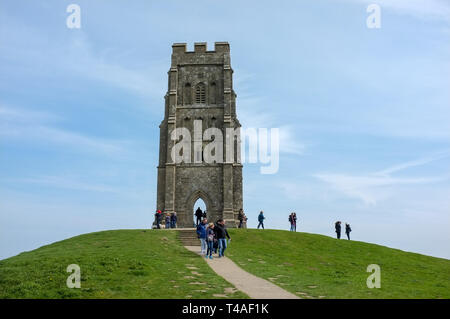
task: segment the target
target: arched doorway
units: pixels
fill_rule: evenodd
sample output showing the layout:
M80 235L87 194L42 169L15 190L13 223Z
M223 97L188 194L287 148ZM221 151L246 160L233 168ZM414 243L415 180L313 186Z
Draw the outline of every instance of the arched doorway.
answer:
M216 208L208 195L205 191L201 190L197 190L192 192L188 198L185 203L185 215L188 220L186 224L191 226L186 226L189 227L196 226L196 221L195 212L199 206L203 213L206 209L208 221L212 218L217 218Z
M201 197L197 199L192 208L192 212L193 216L194 226L196 226L197 222L197 210L200 209L203 214L204 217L207 212L206 204Z

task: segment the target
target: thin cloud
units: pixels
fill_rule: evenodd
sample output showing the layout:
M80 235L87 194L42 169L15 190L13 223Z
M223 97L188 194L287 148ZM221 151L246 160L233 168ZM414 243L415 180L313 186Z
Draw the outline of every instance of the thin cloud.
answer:
M392 177L390 174L412 167L426 164L444 157L441 154L440 156L428 157L411 161L396 165L381 171L364 175L337 174L333 173L324 173L314 174L313 177L329 184L332 188L345 195L352 198L356 198L362 200L365 204L374 205L380 200L391 196L386 189L392 186L399 185L405 185L431 183L439 182L448 179L448 177L432 177L404 178Z
M431 162L448 157L449 156L449 152L447 150L446 152L442 152L437 154L433 156L423 158L412 161L410 161L397 165L391 167L375 173L377 175L381 175L385 176L395 172L403 170L412 167L424 165Z
M111 154L117 156L126 151L123 145L127 143L126 141L113 141L106 139L96 138L88 136L75 132L59 128L52 126L46 122L50 119L54 120L60 117L53 116L49 113L45 112L28 111L16 108L14 109L8 107L0 106L0 119L2 122L0 129L0 135L2 138L2 142L15 139L26 140L43 144L53 144L62 145L66 148L74 148L78 150L90 152Z
M38 177L9 180L9 182L28 183L57 188L94 192L120 193L117 189L107 185L88 183L71 179L66 177L56 176L40 176Z

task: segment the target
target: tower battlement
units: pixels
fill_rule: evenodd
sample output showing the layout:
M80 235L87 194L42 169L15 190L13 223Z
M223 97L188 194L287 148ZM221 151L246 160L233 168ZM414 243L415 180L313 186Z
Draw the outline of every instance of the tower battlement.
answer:
M185 43L174 43L172 46L172 53L175 54L183 54L204 53L229 53L230 51L230 47L228 42L215 42L214 45L214 50L208 51L207 48L207 43L205 42L197 42L195 43L194 44L194 51L187 51L187 44Z

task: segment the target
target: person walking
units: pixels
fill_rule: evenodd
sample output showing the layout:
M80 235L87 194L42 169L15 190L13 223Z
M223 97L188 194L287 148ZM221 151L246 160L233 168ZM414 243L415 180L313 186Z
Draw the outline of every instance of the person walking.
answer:
M200 238L201 246L201 254L206 254L207 250L206 234L207 220L206 218L202 220L202 221L197 227L197 233L199 240Z
M214 244L215 236L214 223L210 222L206 230L207 248L207 252L205 256L205 258L213 259L212 254L212 253L214 249Z
M227 237L230 241L231 239L225 226L225 222L223 219L219 219L216 224L214 229L218 242L218 246L219 258L223 257L225 251L227 247Z
M350 239L350 233L352 230L350 226L350 224L346 223L345 231L348 238L349 241Z
M196 219L196 226L198 226L201 222L202 216L203 218L203 213L201 209L199 208L201 207L198 207L195 213Z
M238 217L239 223L238 229L239 228L243 228L243 225L245 217L242 207L239 211Z
M261 225L263 230L264 228L264 221L265 217L262 210L261 212L260 210L260 214L258 215L258 219L259 225L258 223L257 229L261 228L260 227Z
M339 221L338 220L335 224L335 231L337 235L337 239L340 239L341 233L341 222Z
M177 219L177 215L176 212L173 212L171 215L171 228L176 228Z
M155 218L156 228L159 229L160 229L160 225L162 214L161 210L157 210L155 214Z

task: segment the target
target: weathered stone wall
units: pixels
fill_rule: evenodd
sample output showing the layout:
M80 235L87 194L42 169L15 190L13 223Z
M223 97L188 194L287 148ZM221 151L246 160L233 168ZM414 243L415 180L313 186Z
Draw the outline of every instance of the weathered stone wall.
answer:
M225 163L226 153L225 146L223 150L224 163L194 163L194 120L201 120L203 133L207 128L214 127L221 129L225 140L225 128L230 127L240 127L235 110L235 94L232 87L232 70L230 64L229 43L216 41L214 51L208 51L205 43L195 43L193 52L186 52L186 44L173 44L171 67L169 71L168 91L165 97L165 115L160 127L160 156L158 173L157 209L169 212L177 211L179 227L191 227L193 223L193 206L196 200L200 198L206 203L209 220L215 220L221 218L227 219L229 227L235 227L237 214L242 205L242 166L235 161L231 163ZM173 163L170 153L171 149L175 142L170 140L170 133L177 127L187 128L191 133L192 140L191 149L191 163ZM203 146L210 142L203 139Z

